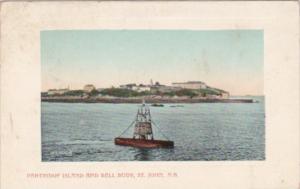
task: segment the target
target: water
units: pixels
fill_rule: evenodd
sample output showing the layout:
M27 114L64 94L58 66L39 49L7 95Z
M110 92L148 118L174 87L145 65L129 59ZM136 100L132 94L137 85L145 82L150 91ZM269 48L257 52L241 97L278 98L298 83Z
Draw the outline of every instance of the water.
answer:
M118 146L114 144L113 139L121 134L129 125L134 120L139 104L107 104L95 103L91 104L77 103L42 103L42 115L41 119L42 131L42 161L137 161L141 160L160 161L175 161L196 160L200 161L235 160L265 160L265 140L264 101L263 97L256 97L260 103L214 103L180 104L184 107L169 107L175 104L167 104L163 107L150 107L151 112L153 119L158 125L160 129L153 127L155 139L165 139L160 130L170 139L176 143L174 149L141 149L130 147ZM124 137L131 137L133 132L133 127L126 132Z

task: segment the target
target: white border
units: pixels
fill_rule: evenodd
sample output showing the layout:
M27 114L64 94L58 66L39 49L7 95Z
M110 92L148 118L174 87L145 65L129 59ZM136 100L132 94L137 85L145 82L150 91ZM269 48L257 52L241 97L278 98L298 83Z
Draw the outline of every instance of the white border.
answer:
M248 189L257 188L269 189L273 188L288 189L297 188L299 175L298 153L299 145L299 83L298 6L297 2L156 2L97 2L7 2L2 4L1 9L1 135L1 189L31 188L114 188L207 188L211 189L228 188ZM99 162L65 163L41 163L40 104L41 77L40 56L40 30L56 30L57 29L184 29L200 30L237 29L264 29L264 90L266 102L266 160L262 161L176 162ZM124 172L129 171L178 172L179 178L131 179L29 179L25 177L28 172L61 172L114 172L117 171Z

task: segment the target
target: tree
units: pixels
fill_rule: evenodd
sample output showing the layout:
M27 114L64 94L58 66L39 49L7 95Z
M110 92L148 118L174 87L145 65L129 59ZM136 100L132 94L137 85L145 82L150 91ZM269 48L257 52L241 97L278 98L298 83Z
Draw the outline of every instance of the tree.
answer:
M188 96L192 98L193 97L198 95L194 90L190 89L182 89L180 90L175 92L176 95L179 96Z
M83 96L84 95L84 91L82 90L72 90L65 92L64 95L67 96Z
M97 90L95 89L93 89L90 93L91 96L96 96L101 93Z

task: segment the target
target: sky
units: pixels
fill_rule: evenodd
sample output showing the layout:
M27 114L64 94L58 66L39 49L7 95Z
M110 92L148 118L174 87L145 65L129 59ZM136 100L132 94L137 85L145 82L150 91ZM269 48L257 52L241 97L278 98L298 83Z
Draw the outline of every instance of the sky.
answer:
M210 31L198 30L54 30L48 31L41 31L41 54L42 76L42 92L54 88L82 89L85 84L92 84L99 88L104 88L128 83L149 84L151 79L170 86L172 82L203 81L209 86L219 88L227 91L234 95L263 95L263 30L214 30Z

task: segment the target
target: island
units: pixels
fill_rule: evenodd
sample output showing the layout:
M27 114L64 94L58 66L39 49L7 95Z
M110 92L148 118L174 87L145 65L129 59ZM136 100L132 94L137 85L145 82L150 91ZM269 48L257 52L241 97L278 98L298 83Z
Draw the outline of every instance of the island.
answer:
M252 99L231 99L228 91L209 86L205 83L200 81L192 81L172 83L172 86L163 85L158 82L153 83L151 79L150 85L132 83L118 86L119 87L101 88L97 88L91 84L84 85L83 89L70 90L69 88L57 89L49 89L48 91L40 93L42 102L55 102L78 103L141 103L143 99L148 103L251 103L256 102Z

